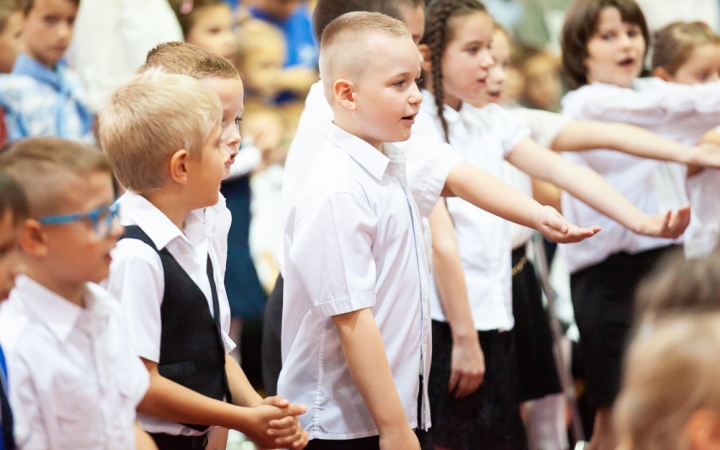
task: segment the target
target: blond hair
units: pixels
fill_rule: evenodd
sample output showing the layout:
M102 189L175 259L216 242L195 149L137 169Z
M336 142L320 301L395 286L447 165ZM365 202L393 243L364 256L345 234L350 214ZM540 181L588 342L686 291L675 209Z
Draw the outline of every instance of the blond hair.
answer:
M615 429L620 442L629 443L634 450L675 450L688 448L683 440L685 424L694 412L705 408L720 414L720 385L717 380L717 375L720 371L720 313L700 315L685 315L667 318L648 325L632 343L628 351L622 388L614 408Z
M63 211L63 199L66 194L65 186L72 177L86 179L94 173L101 172L111 173L110 164L97 148L86 144L54 137L34 137L11 142L5 146L0 154L0 170L15 180L23 190L30 206L30 214L35 218L69 211Z
M236 33L237 46L235 56L236 67L242 68L250 52L265 48L269 43L270 45L279 43L285 50L286 47L285 40L281 30L272 24L258 19L247 19L241 23L241 25Z
M695 48L710 44L715 45L720 45L720 36L704 22L676 22L668 25L656 32L654 36L654 46L652 58L652 69L663 68L670 76L674 76L678 70L688 59Z
M167 42L158 45L148 52L145 63L138 69L137 73L142 73L148 70L160 68L167 73L186 75L198 79L215 78L228 79L239 78L239 74L233 65L224 58L196 45L180 42Z
M373 54L376 49L368 45L368 37L379 36L413 39L403 22L383 14L370 12L349 12L335 19L327 25L322 34L320 48L319 69L326 97L330 101L333 96L332 91L334 83L340 78L346 78L356 80L360 78L368 67Z
M167 74L157 70L148 70L132 77L111 94L99 117L101 143L119 181L127 188L137 193L144 193L164 186L167 175L167 165L172 155L179 150L185 149L193 156L199 156L211 132L221 122L222 108L219 98L212 90L197 80L183 75Z

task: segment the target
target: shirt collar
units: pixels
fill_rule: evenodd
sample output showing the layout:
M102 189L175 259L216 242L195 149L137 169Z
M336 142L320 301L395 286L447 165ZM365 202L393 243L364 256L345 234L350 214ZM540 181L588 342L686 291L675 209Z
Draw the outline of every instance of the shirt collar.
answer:
M108 306L100 298L101 289L88 283L86 287L86 292L84 296L85 308L82 308L53 292L26 275L21 275L16 278L16 286L12 294L19 296L20 301L37 317L41 320L60 342L64 342L72 331L83 311L88 311L95 321L106 321L110 313Z
M351 157L374 177L378 180L381 180L391 160L386 154L379 151L363 140L353 135L334 124L333 123L329 136L329 141L347 152ZM391 148L395 147L384 143L383 148L385 153L389 148L392 156L396 156L396 151Z
M60 91L64 86L62 74L66 65L62 60L57 63L55 70L51 70L32 57L25 53L20 53L14 64L12 73L18 75L25 75L52 86L55 90Z
M121 224L128 225L134 224L140 227L154 243L158 250L162 250L172 241L178 237L187 240L183 233L167 216L144 197L128 190L118 201L120 209ZM197 214L197 209L189 214Z

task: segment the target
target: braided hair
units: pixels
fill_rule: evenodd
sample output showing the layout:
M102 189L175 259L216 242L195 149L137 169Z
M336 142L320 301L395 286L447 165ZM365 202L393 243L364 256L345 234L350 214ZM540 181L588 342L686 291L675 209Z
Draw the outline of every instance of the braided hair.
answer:
M430 60L432 67L431 77L432 83L432 89L436 104L438 117L441 122L446 142L449 142L448 126L444 114L444 95L442 65L442 57L447 45L453 39L452 30L448 25L450 19L470 14L476 12L487 12L483 4L476 0L430 0L426 12L425 33L421 43L429 46L431 50Z

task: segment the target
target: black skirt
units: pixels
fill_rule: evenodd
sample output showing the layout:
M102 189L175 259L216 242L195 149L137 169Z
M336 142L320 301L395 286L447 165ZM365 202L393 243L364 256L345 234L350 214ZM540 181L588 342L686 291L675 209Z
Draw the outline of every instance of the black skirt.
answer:
M442 322L432 321L432 339L433 343L432 364L428 386L432 421L432 435L435 445L452 450L476 449L499 450L527 450L526 434L519 413L519 402L514 340L513 333L494 330L477 332L485 359L486 370L483 384L473 393L460 399L455 399L452 393L447 393L451 369L452 338L449 324Z
M553 338L547 313L542 303L542 292L532 264L525 258L525 263L521 270L513 275L512 282L513 313L515 320L514 332L516 345L519 389L520 400L525 401L542 398L547 395L561 393L562 389L554 358L553 347ZM513 251L512 258L513 267L518 267L525 256L525 247Z
M576 321L580 334L580 342L581 362L585 378L587 399L592 408L611 407L619 391L623 356L625 351L629 331L633 323L634 295L640 281L667 252L675 250L677 246L670 246L633 254L623 252L614 254L600 263L571 275L571 292Z

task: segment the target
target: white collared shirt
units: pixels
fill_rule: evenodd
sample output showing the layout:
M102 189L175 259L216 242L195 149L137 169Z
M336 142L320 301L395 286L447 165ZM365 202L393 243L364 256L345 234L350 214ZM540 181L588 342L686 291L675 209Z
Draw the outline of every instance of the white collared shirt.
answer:
M419 388L418 366L424 362L421 372L427 380L431 352L428 281L419 211L407 185L402 152L392 144L384 144L384 154L360 139L333 125L327 142L320 151L290 214L284 233L286 270L285 275L282 338L283 369L278 382L278 393L291 401L306 404L309 411L298 418L311 438L343 440L378 435L378 430L348 370L332 316L370 307L381 334L395 383L410 426L429 426L427 391L423 392L423 420L418 420L417 407Z
M123 226L137 225L149 236L159 250L166 248L205 295L210 311L214 315L210 283L207 274L207 260L209 254L214 270L214 280L216 285L220 309L220 320L225 350L229 352L236 346L229 337L230 309L224 285L224 265L221 260L226 258L226 237L224 244L218 237L225 228L223 209L219 207L193 211L185 218L183 230L178 229L163 213L143 197L128 191L118 201L120 206L120 220ZM157 252L141 241L134 239L121 239L113 251L109 278L107 282L108 290L118 297L133 332L135 352L141 357L159 363L162 325L161 320L161 306L164 293L164 275L162 263ZM139 413L140 423L146 431L157 433L197 435L202 433L182 425ZM224 247L225 255L218 255Z
M135 450L135 409L147 391L149 384L148 372L132 350L128 337L128 329L116 299L97 285L88 283L84 298L85 308L78 307L26 276L21 275L0 315L0 341L7 357L11 400L19 449Z
M696 144L704 133L720 124L720 82L692 85L692 86L670 83L655 78L636 80L633 89L595 82L570 92L562 99L563 115L573 120L589 120L626 123L644 128L666 138L687 144ZM684 200L684 169L675 164L640 158L611 150L592 150L588 151L563 153L563 157L572 162L593 169L640 210L651 215L681 206ZM601 214L564 191L562 199L564 217L579 226L601 225L602 229L593 239L570 245L560 245L560 252L572 273L599 263L612 254L619 252L637 253L673 244L678 241L637 235L613 220Z
M510 330L514 326L511 291L511 252L509 222L477 207L459 198L447 198L446 205L453 220L474 323L477 330ZM447 122L451 145L470 163L502 179L504 160L519 142L530 133L518 120L494 103L478 109L464 103L459 112L446 106L444 113ZM424 138L437 142L445 141L432 94L423 90L424 101L416 120L415 129L424 134ZM432 294L432 316L435 320L446 321L437 293Z
M323 92L322 81L318 81L311 88L307 96L305 106L299 122L298 128L291 144L284 169L282 188L282 215L284 224L308 176L309 171L326 141L332 128L333 113ZM423 217L428 217L440 197L449 173L463 159L449 145L430 144L414 135L419 126L415 125L413 129L413 136L402 145L407 157L406 168L409 187ZM278 247L278 258L282 272L284 272L283 262L284 254L282 241Z

